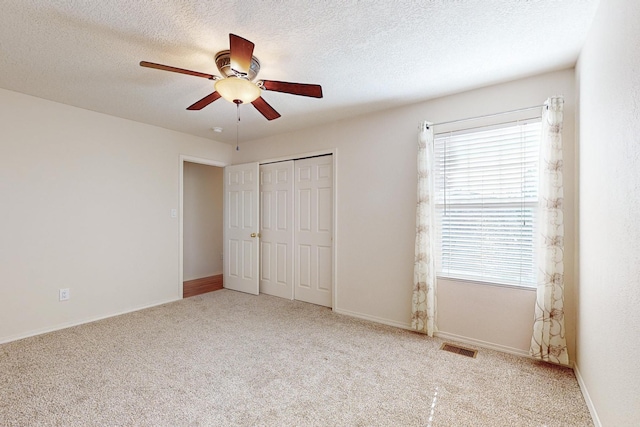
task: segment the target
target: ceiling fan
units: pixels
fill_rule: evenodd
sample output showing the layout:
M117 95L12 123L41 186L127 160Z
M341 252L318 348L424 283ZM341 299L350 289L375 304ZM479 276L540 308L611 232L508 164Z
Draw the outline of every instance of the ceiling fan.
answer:
M190 75L213 80L215 91L189 106L186 110L200 110L221 97L237 105L250 103L268 120L272 120L282 116L261 97L262 90L273 91L297 95L319 98L323 97L321 85L296 83L270 80L260 80L254 81L260 69L260 64L257 58L253 56L254 44L250 41L230 33L230 49L219 52L215 55L215 61L218 69L223 77L145 61L140 62L140 66Z

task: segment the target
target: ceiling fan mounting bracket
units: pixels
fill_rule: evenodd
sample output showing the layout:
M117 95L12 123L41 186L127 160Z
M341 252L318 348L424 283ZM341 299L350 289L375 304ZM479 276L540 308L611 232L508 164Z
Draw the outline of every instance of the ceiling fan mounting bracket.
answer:
M231 59L230 50L224 50L219 52L215 56L215 62L218 69L224 77L237 77L246 79L250 81L254 80L260 69L260 61L254 56L251 57L251 63L247 74L239 72L231 68Z

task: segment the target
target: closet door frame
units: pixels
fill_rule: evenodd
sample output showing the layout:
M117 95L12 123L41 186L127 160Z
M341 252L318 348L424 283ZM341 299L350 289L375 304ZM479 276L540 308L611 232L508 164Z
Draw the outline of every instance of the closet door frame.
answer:
M337 148L333 148L325 150L301 153L275 158L266 159L258 161L260 165L270 163L301 159L320 156L331 155L332 159L333 189L332 200L333 204L332 221L332 296L331 308L335 311L338 305L337 292L338 287L337 276L337 226L338 228L337 213L338 176L337 172L338 154Z

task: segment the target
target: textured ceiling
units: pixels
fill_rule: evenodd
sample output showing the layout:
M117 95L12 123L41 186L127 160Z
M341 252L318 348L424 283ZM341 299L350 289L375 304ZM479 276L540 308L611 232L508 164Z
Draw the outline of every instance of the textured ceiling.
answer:
M221 99L200 111L186 111L186 107L213 91L211 80L140 67L139 62L143 60L219 75L212 57L220 50L228 49L230 32L255 42L254 55L262 62L258 78L317 84L323 85L323 100L264 91L263 96L283 117L268 123L252 106L241 106L240 141L259 138L551 70L572 66L576 61L599 0L446 0L418 1L366 0L286 1L233 0L211 1L181 0L0 0L0 87L91 110L230 143L236 142L236 106ZM223 127L223 133L213 133L213 126Z

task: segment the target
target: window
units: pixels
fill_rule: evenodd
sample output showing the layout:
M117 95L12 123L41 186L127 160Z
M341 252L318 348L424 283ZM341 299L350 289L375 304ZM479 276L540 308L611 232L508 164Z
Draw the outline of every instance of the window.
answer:
M538 162L541 125L538 119L531 121L505 124L437 135L435 139L436 195L436 215L438 223L438 276L444 277L518 286L535 286L536 275L534 245L535 220L538 197Z

